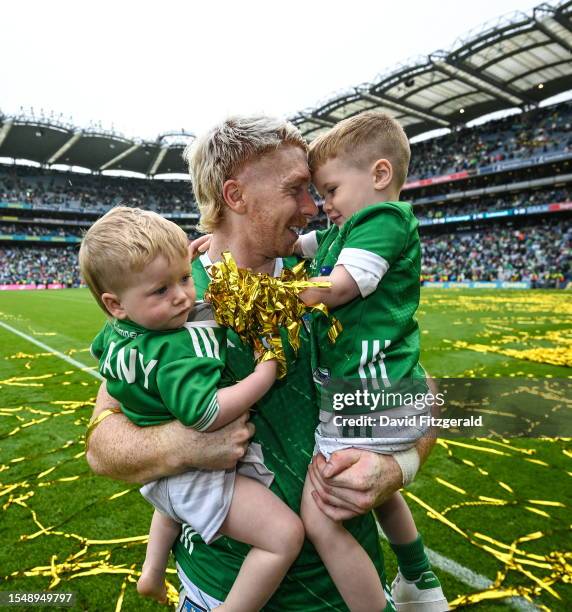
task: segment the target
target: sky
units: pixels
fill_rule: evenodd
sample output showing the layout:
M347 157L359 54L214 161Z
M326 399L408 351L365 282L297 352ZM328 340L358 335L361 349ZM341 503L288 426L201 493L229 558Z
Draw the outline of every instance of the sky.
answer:
M453 47L454 41L491 20L515 11L528 12L542 0L421 1L351 0L241 0L138 0L73 0L3 0L2 5L2 33L0 39L0 111L9 115L33 108L35 116L53 114L80 127L88 127L92 121L131 137L153 140L160 134L183 130L198 134L229 114L261 113L285 117L315 106L337 92L370 80L415 56Z

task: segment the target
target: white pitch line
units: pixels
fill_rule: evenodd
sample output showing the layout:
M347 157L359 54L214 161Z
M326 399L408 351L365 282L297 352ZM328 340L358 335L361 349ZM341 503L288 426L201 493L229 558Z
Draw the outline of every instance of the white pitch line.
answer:
M425 546L425 550L432 565L441 570L451 575L461 582L475 589L484 590L493 584L493 581L483 575L479 574L451 559ZM499 600L494 603L504 604L514 609L524 612L538 612L539 608L522 597L512 597L503 600ZM386 536L378 524L378 531L381 537L387 540Z
M84 364L74 359L38 340L1 321L0 322L0 326L32 343L75 367L88 374L102 381L103 377L96 371L91 369Z
M447 557L426 547L427 555L432 565L453 576L458 580L473 588L482 590L491 586L492 582L489 578L477 573ZM526 612L537 612L539 608L522 597L512 597L504 600L498 600L498 603L508 605L514 609Z

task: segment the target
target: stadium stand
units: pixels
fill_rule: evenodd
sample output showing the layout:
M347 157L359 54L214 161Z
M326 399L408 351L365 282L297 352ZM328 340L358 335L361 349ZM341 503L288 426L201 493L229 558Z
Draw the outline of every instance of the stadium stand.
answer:
M572 228L569 223L561 220L544 220L536 224L517 228L499 227L439 235L434 237L427 237L423 241L422 281L521 281L530 282L533 288L563 288L570 276L570 252L572 248Z
M77 248L70 247L64 248L49 248L9 246L3 243L0 247L0 260L3 264L0 268L0 288L27 288L31 289L42 288L64 288L79 287L81 283L77 261Z
M402 199L411 201L420 223L424 253L422 282L477 281L525 282L534 287L564 287L572 278L570 267L570 212L572 208L569 164L572 157L570 130L572 103L566 103L487 123L412 146L413 173L402 193ZM80 281L74 254L83 232L103 212L120 203L153 209L178 222L191 237L195 236L198 211L188 182L90 175L16 165L0 166L0 238L2 269L0 285L36 285L77 286ZM545 147L562 154L562 159L550 161L545 177L529 179L530 162L537 168L536 156L546 154ZM430 172L457 173L470 169L476 174L462 178ZM481 175L475 172L492 163L497 165L496 171ZM504 170L498 163L515 160L523 165ZM313 221L312 227L323 227L326 219L323 215ZM77 245L62 248L61 242ZM541 134L549 134L549 139L540 139ZM34 242L33 248L26 247L26 242Z
M569 91L572 74L570 55L572 48L572 2L543 3L528 13L519 12L477 29L467 37L458 39L450 50L433 52L380 74L371 82L352 87L290 118L309 141L340 120L367 109L381 109L399 120L411 138L437 130L448 133L413 144L409 178L400 197L412 203L419 221L424 253L422 281L429 282L518 283L522 286L565 287L572 279L570 267L570 240L572 161L572 101L545 106L550 97ZM14 164L0 166L0 247L1 285L29 284L73 286L79 282L74 254L84 229L106 210L120 203L152 209L179 223L191 237L195 236L198 212L188 180L160 180L161 175L185 172L182 150L195 137L190 133L164 134L152 142L128 139L112 131L78 128L55 119L31 115L5 116L0 113L0 157L36 162L37 167ZM506 116L468 128L467 123L501 111ZM92 174L55 170L57 164L81 167ZM136 173L142 178L102 175L109 170ZM323 227L327 220L319 214L310 227Z
M452 174L475 168L497 164L509 160L524 160L559 153L572 153L572 106L568 103L555 108L547 107L494 121L477 128L465 128L440 138L423 142L416 145L409 174L410 180L427 178L437 175Z

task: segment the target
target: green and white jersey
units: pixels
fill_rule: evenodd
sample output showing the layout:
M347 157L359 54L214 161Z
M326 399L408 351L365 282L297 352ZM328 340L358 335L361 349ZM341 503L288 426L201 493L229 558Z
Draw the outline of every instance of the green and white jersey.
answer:
M148 330L130 321L113 320L107 323L92 343L91 352L99 361L99 372L105 377L108 392L120 402L122 410L127 417L139 426L156 425L175 419L200 431L208 429L218 415L217 388L225 385L222 379L226 349L225 330L217 325L213 320L189 322L179 329L163 331Z
M369 206L353 214L340 229L336 226L316 233L312 239L317 248L310 272L311 276L328 275L336 265L344 265L359 286L361 295L348 303L332 309L332 313L342 324L343 330L333 345L328 338L329 321L321 315L314 315L312 321L313 356L314 378L319 387L328 382L353 379L372 390L388 388L394 383L407 379L425 379L425 374L419 363L420 342L418 324L414 316L419 304L420 292L420 243L417 221L413 214L411 205L403 202L385 202Z
M286 377L278 381L257 405L251 420L256 426L254 441L261 445L265 464L275 475L271 490L299 514L303 485L314 448L314 432L318 419L318 408L315 389L311 375L309 338L305 330L301 333L298 357L294 355L284 333L282 337L288 368ZM224 600L234 581L249 547L223 536L207 546L189 525L183 525L181 536L174 548L177 564L188 580L205 592L219 600ZM306 541L301 553L277 591L263 610L270 612L302 611L306 612L347 611L346 607L322 562L312 545ZM382 554L373 515L369 514L346 522L346 526L367 552L384 580ZM254 370L254 362L251 350L243 345L235 333L228 330L226 369L235 381L242 379ZM210 263L207 256L193 262L193 277L199 299L203 296L209 282L205 269ZM278 261L274 274L279 274L282 265L292 267L297 261L293 258Z

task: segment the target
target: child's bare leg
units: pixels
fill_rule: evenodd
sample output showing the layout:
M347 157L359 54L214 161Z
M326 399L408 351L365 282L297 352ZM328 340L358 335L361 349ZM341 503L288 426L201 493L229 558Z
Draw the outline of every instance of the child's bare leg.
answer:
M141 595L152 598L162 603L167 602L167 596L165 580L165 575L171 548L181 529L180 524L155 509L151 523L145 560L142 569L141 575L137 583L137 590Z
M390 543L400 545L409 543L415 540L418 536L418 532L411 512L401 493L397 492L380 506L375 509L375 513L382 528Z
M275 591L286 574L288 569L300 552L304 539L304 532L302 523L296 514L267 488L255 480L237 474L232 502L228 515L220 531L225 535L253 546L244 561L232 588L223 604L215 609L220 611L237 612L251 612L262 608Z
M323 513L316 504L311 494L313 487L307 475L304 487L301 508L301 515L308 539L312 542L346 604L352 612L380 612L386 608L386 600L380 579L372 561L358 541L339 523L332 520Z

